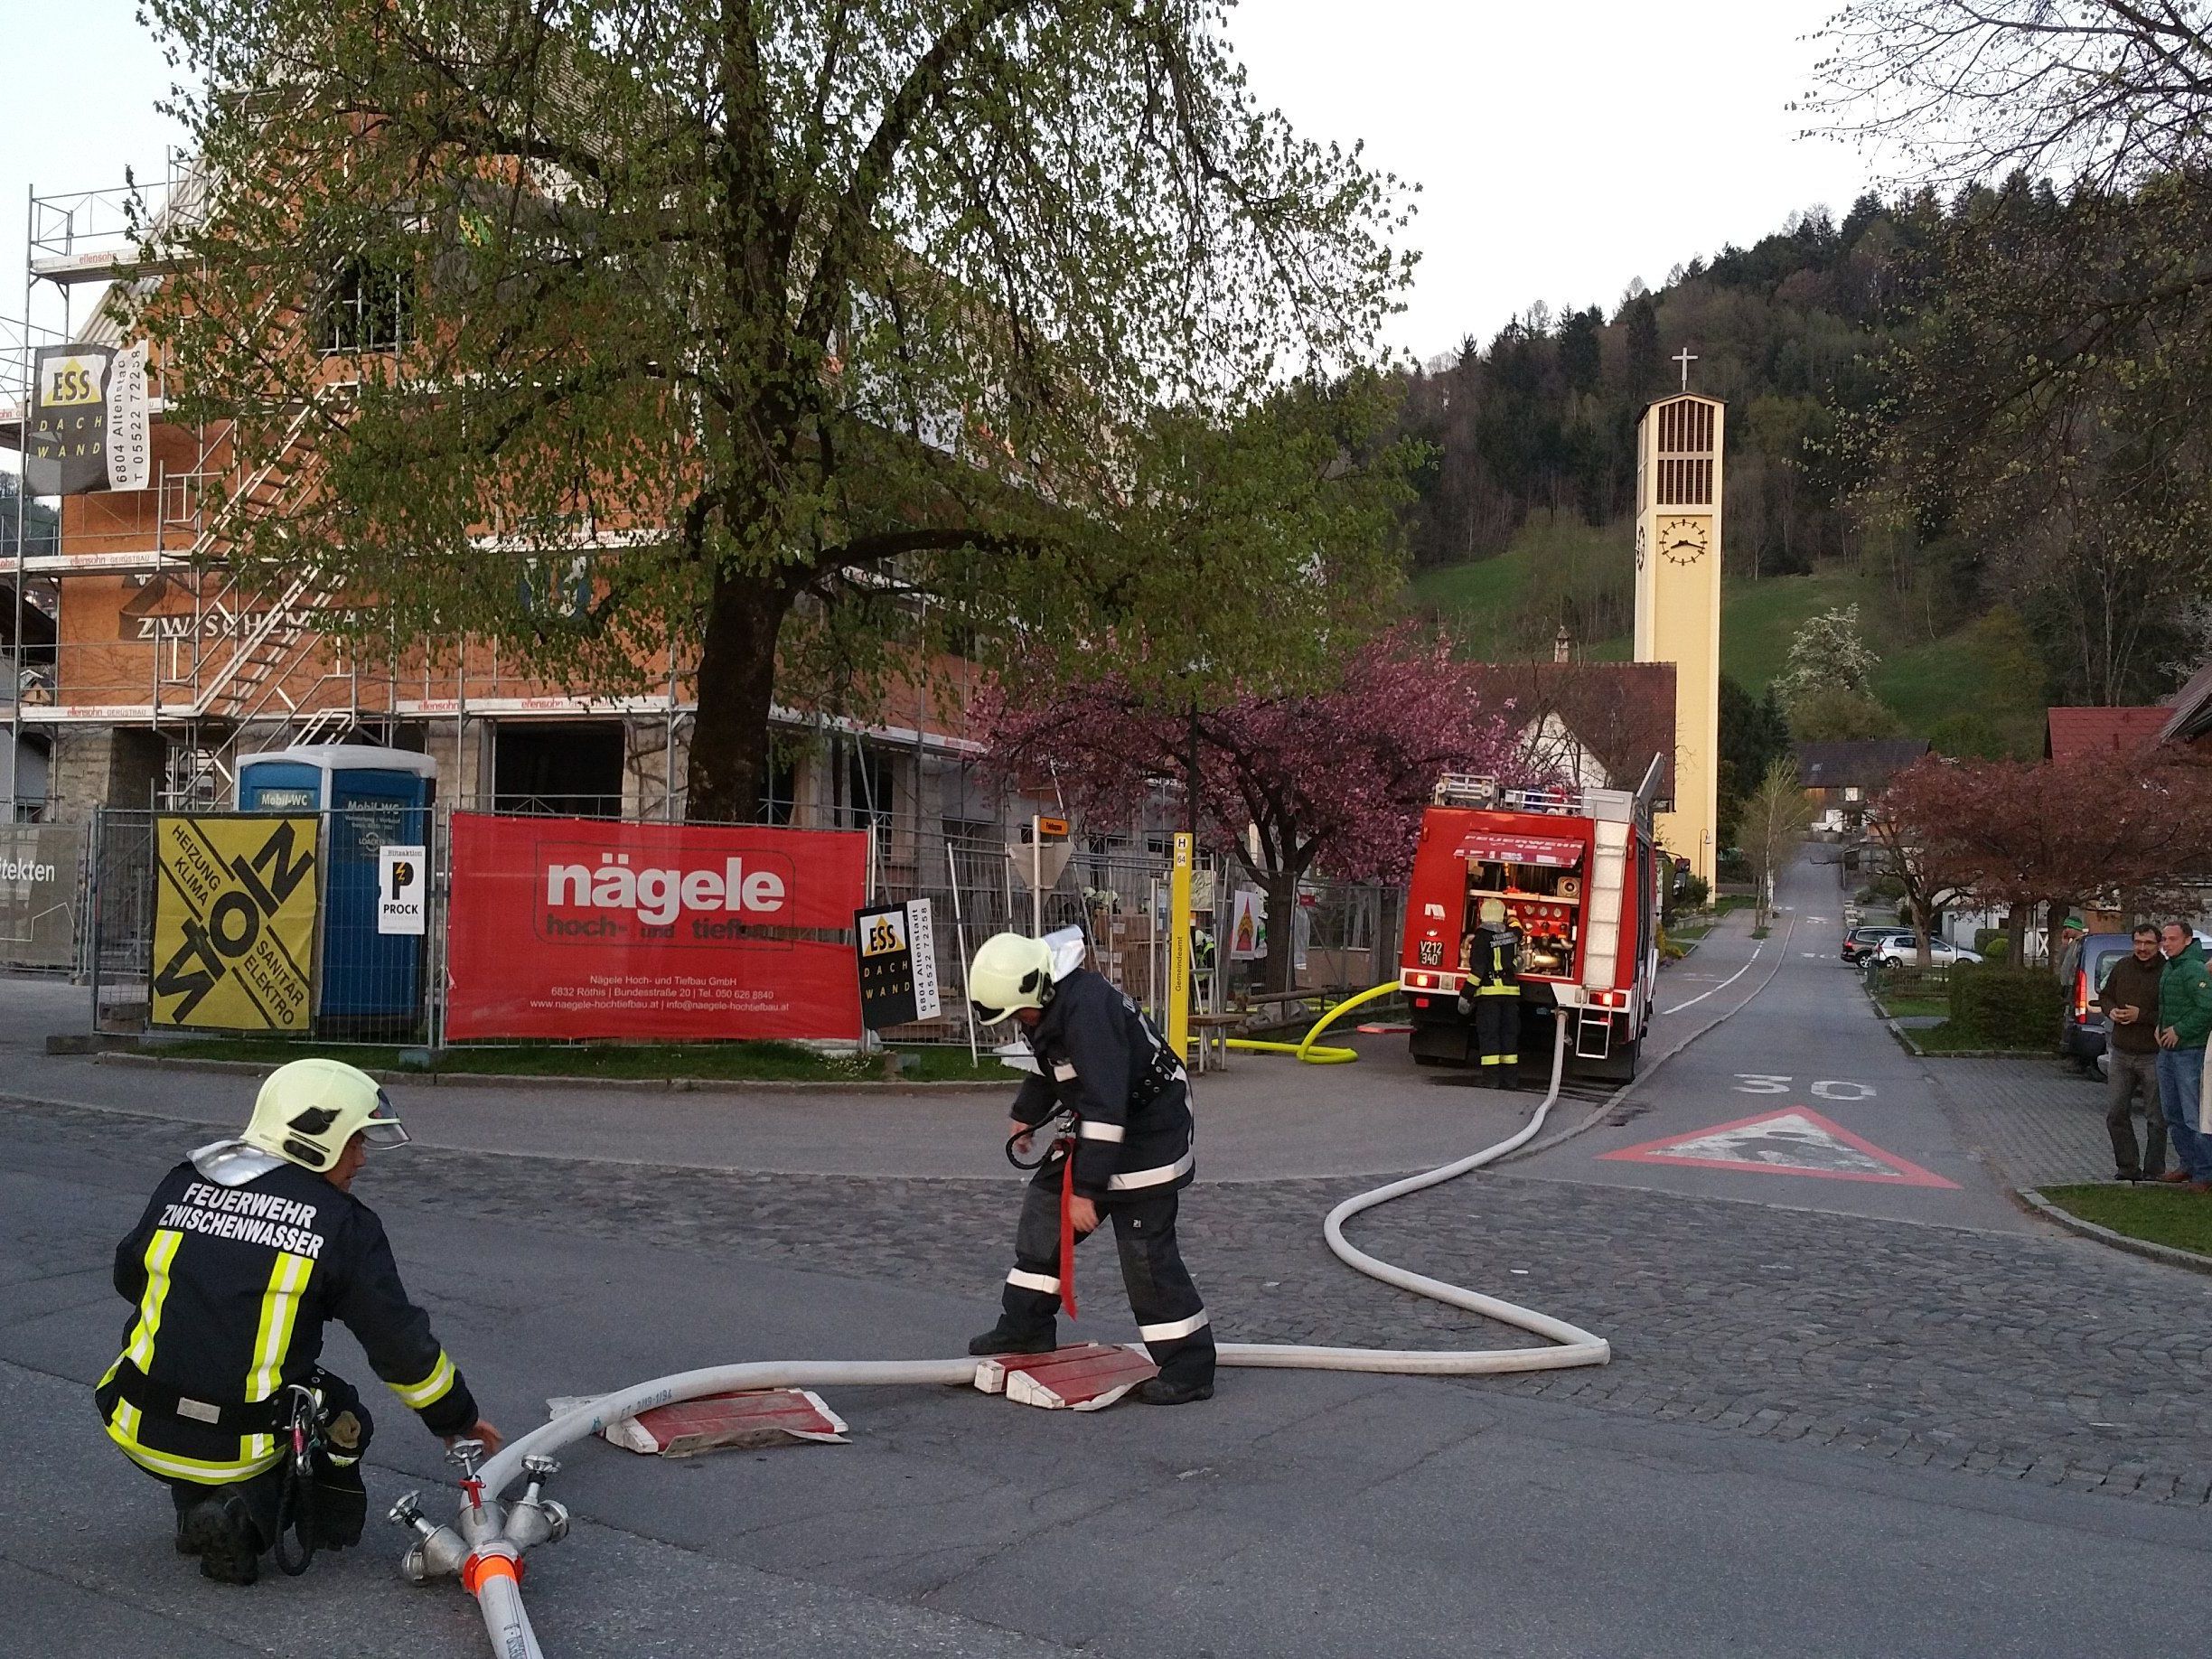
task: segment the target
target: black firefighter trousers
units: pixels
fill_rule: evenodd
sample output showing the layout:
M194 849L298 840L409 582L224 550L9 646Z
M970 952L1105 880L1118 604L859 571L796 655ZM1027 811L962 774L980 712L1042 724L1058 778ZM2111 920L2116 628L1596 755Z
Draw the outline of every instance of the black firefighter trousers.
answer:
M1171 1189L1157 1195L1118 1195L1098 1203L1101 1216L1111 1219L1127 1297L1148 1351L1165 1380L1179 1385L1211 1384L1215 1366L1215 1345L1201 1297L1181 1257L1175 1227L1180 1195ZM1002 1303L1005 1329L1022 1334L1054 1330L1060 1300L1059 1258L1062 1161L1050 1158L1026 1187L1016 1233L1016 1265L1006 1283Z
M1474 997L1474 1022L1480 1064L1486 1073L1486 1080L1496 1088L1517 1088L1522 1008L1517 989L1502 992L1483 990Z

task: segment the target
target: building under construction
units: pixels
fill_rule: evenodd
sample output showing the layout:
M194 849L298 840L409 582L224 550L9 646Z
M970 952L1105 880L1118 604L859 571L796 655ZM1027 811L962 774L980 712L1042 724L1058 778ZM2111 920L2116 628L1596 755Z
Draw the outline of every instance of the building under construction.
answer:
M171 418L156 364L146 398L149 449L143 486L7 501L4 568L10 799L15 819L78 821L98 808L230 804L239 755L300 744L360 739L421 752L436 759L443 801L490 809L680 819L691 707L684 663L652 664L658 693L614 695L545 682L483 642L455 638L375 661L349 648L339 623L352 602L341 576L307 565L276 581L229 556L247 515L280 517L320 485L307 409L259 440L235 423ZM874 725L780 710L778 755L761 808L769 821L898 830L885 854L891 864L926 859L939 839L998 838L1008 806L973 772L980 747L921 691ZM112 298L119 280L154 283L133 224L196 211L198 176L173 164L164 184L31 196L22 314L0 339L0 444L24 454L34 368L42 347L127 348ZM332 355L375 349L381 319L373 295L356 295Z

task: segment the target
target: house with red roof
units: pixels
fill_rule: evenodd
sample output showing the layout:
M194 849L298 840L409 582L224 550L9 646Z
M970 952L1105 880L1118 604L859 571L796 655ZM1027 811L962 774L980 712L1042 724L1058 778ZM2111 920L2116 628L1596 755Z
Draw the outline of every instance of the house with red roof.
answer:
M2165 706L2142 707L2058 707L2047 709L2046 758L2067 763L2105 752L2134 752L2157 743L2176 710Z

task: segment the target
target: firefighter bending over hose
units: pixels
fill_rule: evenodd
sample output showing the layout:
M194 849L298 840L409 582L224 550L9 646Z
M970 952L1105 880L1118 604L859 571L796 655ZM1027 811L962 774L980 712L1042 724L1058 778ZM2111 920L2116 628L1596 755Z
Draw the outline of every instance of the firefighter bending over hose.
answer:
M359 1069L324 1058L281 1065L263 1083L244 1136L203 1146L166 1175L115 1256L114 1285L133 1308L122 1353L97 1386L96 1401L108 1434L136 1465L169 1486L175 1505L177 1551L199 1557L202 1575L223 1583L252 1584L268 1550L288 1573L303 1570L314 1551L359 1543L367 1505L359 1463L370 1442L372 1422L353 1386L317 1365L325 1322L336 1317L359 1339L374 1370L436 1436L501 1443L404 1288L379 1216L350 1193L369 1146L397 1147L408 1139L381 1088Z
M1516 1089L1521 1010L1517 972L1519 933L1508 927L1503 901L1486 897L1477 907L1478 926L1464 944L1462 966L1468 977L1457 1004L1461 1015L1472 1015L1480 1065L1493 1088Z
M1006 932L983 942L970 970L970 990L979 1020L989 1026L1012 1017L1023 1026L1040 1073L1024 1080L1011 1111L1009 1154L1028 1152L1035 1131L1055 1115L1073 1120L1056 1138L1024 1195L998 1324L968 1345L976 1354L1045 1353L1057 1346L1056 1311L1064 1306L1073 1316L1073 1248L1107 1218L1112 1222L1127 1295L1147 1349L1160 1373L1134 1392L1146 1403L1173 1406L1212 1395L1216 1350L1207 1315L1180 1254L1175 1229L1179 1194L1193 1179L1192 1121L1185 1068L1133 1001L1100 974L1080 965L1055 976L1054 942Z

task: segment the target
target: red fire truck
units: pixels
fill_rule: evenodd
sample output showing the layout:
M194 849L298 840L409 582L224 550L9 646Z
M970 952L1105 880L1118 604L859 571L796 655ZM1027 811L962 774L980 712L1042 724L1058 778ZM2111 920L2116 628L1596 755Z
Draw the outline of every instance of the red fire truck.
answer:
M1422 1064L1473 1064L1473 1023L1457 1010L1465 943L1476 928L1481 902L1498 899L1520 941L1517 966L1523 1015L1523 1055L1550 1054L1552 1035L1546 1017L1568 1019L1571 1070L1615 1082L1633 1078L1648 1021L1658 961L1659 885L1664 857L1653 843L1652 811L1663 768L1655 755L1639 790L1499 790L1493 780L1448 774L1423 815L1407 903L1400 978L1412 1006L1411 1054Z

